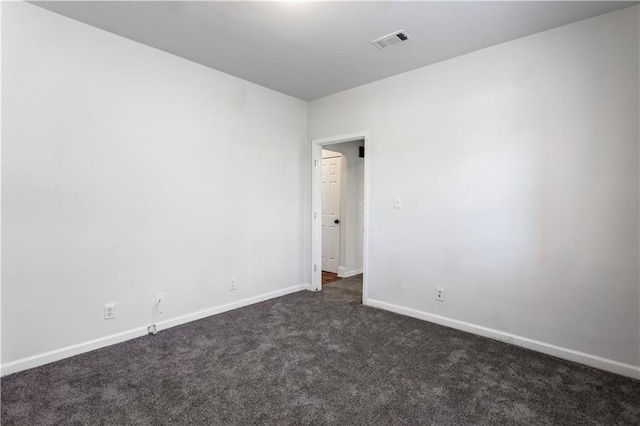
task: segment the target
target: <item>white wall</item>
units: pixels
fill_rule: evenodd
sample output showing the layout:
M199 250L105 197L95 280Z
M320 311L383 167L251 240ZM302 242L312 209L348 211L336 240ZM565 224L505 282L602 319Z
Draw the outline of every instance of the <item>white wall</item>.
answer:
M341 210L342 219L340 257L340 275L351 276L360 273L363 267L363 211L362 207L364 202L364 159L359 157L359 147L364 144L360 140L324 146L323 153L328 150L342 154L343 161L342 184L343 182Z
M639 258L639 130L638 6L636 6L483 50L311 102L309 129L311 139L369 130L371 139L366 152L370 159L369 268L369 296L374 304L513 341L570 358L574 356L626 374L635 374L640 363ZM445 287L445 303L434 301L435 286ZM403 196L403 209L393 209L395 195Z
M81 344L75 351L131 336L150 325L156 292L166 292L166 304L159 321L181 322L180 315L205 315L208 309L279 292L296 290L308 280L309 148L306 143L307 103L80 23L29 4L3 2L2 149L3 213L2 364L29 366L57 357L41 354ZM103 320L103 302L118 301L117 319ZM237 277L238 290L229 291L228 277ZM124 332L119 338L93 341ZM35 355L26 365L19 362Z

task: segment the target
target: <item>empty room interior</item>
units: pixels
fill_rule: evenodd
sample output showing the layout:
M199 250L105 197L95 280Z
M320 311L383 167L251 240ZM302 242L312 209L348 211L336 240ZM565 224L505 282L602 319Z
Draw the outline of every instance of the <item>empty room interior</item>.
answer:
M10 425L258 424L599 425L640 425L640 6L636 1L370 2L276 1L3 1L1 11L1 232L0 423Z

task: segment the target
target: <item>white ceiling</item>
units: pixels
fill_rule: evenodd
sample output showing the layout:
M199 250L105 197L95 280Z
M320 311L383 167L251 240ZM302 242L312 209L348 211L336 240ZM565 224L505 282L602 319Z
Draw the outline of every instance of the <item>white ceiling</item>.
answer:
M35 2L39 6L105 30L304 100L311 100L500 43L632 5L638 2L541 2L310 2L300 1L278 2L186 2L124 2L70 1L66 2ZM381 51L369 42L374 39L400 29L406 30L414 39Z

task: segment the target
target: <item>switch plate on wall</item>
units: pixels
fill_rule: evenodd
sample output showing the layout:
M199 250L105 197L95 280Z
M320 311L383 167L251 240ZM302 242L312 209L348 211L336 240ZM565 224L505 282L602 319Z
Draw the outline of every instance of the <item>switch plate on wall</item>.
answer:
M229 289L231 290L235 290L236 288L236 282L237 278L236 277L232 277L231 279L230 277L230 285Z
M156 313L161 314L163 314L163 311L165 303L165 293L160 293L156 294L156 300L155 307Z
M396 196L394 200L394 208L396 209L400 209L402 206L402 199L400 196Z
M436 300L439 301L444 302L444 288L440 287L437 287L436 290Z

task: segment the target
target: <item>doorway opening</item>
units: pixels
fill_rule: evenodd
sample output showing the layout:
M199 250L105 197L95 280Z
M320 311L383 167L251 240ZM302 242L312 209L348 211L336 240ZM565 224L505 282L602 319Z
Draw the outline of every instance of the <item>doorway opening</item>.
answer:
M322 246L322 260L321 264L322 276L322 285L338 280L340 268L344 269L344 256L345 248L341 237L346 237L346 229L347 224L345 211L346 185L348 179L346 175L347 159L345 155L338 151L329 150L334 146L332 144L322 148L321 177L321 224Z
M312 259L311 284L312 290L319 291L325 286L327 290L347 292L352 297L357 297L359 303L367 304L366 261L368 177L368 162L365 153L369 138L367 131L352 134L315 140L312 141L313 166L312 183Z

